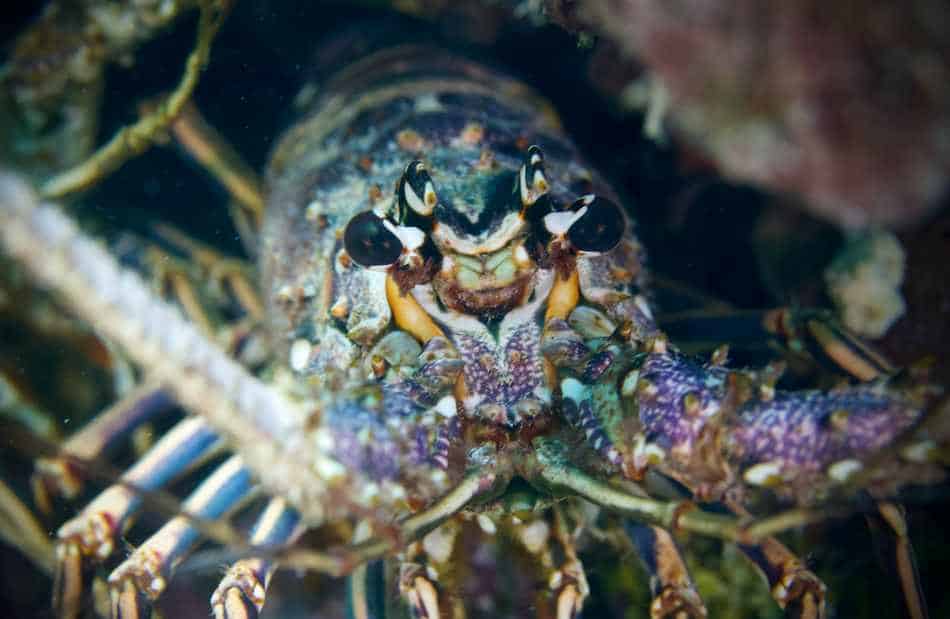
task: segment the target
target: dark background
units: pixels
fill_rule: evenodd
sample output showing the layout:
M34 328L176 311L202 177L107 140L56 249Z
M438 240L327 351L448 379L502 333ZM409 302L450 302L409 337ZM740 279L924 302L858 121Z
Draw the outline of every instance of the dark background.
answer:
M326 50L350 45L364 33L397 19L409 36L458 49L508 68L553 101L562 114L567 129L590 160L618 186L639 226L638 232L648 249L651 268L658 274L741 308L762 308L792 302L810 305L825 303L817 274L842 242L836 229L789 209L783 199L720 179L699 154L672 139L662 146L642 138L640 115L620 112L611 83L632 77L595 38L590 46L555 26L539 26L492 11L439 10L419 20L366 5L378 3L240 2L228 18L213 47L212 60L194 96L205 117L227 137L255 169L263 169L276 138L292 121L291 102L305 80L326 72ZM133 160L82 198L76 208L107 230L131 229L148 236L151 221L164 220L235 255L242 249L224 212L225 194L172 147L158 147ZM809 564L828 582L834 617L899 617L896 584L879 568L868 531L860 515L810 528L804 536ZM944 279L950 225L945 211L926 224L901 234L910 252L911 290L921 289L918 298L908 298L912 311L885 346L903 364L930 353L947 357L946 321L933 297ZM108 72L100 143L136 117L136 103L175 85L194 36L195 17L191 14L139 50L132 68L111 67ZM911 533L918 551L923 586L931 604L932 616L950 616L943 578L950 556L950 542L945 526L948 504L945 489L928 489L909 496ZM6 545L0 549L0 616L42 616L48 606L51 583ZM609 586L612 557L587 556L594 592L584 616L619 616L625 600L597 594ZM25 494L28 463L10 451L0 459L0 472ZM20 14L8 13L0 31L7 44L39 9L20 6ZM784 244L763 254L762 220L777 221ZM188 607L204 617L207 606ZM62 506L60 516L71 513L75 506Z

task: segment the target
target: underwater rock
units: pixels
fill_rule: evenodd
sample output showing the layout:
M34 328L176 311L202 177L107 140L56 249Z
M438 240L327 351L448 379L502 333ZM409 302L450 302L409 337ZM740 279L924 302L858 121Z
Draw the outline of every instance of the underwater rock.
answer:
M844 324L854 332L872 338L879 338L904 314L906 305L900 291L905 271L905 255L898 239L891 233L879 232L852 238L839 253L824 274L829 294L836 306Z
M728 176L773 190L798 194L812 211L846 228L911 224L936 207L948 184L950 149L950 6L935 0L917 0L903 5L877 0L831 5L815 0L772 3L695 0L674 3L646 0L547 0L547 15L570 30L592 32L612 42L631 60L646 66L650 78L669 93L671 122L683 137L701 146Z

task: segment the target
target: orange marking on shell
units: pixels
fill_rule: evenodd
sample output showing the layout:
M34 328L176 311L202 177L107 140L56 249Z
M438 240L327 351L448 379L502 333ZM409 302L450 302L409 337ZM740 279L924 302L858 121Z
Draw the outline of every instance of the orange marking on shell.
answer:
M576 271L572 271L567 278L557 277L551 290L548 296L547 309L545 315L545 322L558 318L566 320L570 313L576 306L579 300L580 295L579 288L579 278Z
M350 268L352 264L352 260L348 254L345 250L342 250L338 253L337 258L338 262L342 268L346 269Z
M340 296L334 303L330 310L331 316L340 320L344 319L348 316L350 308L348 298L344 296Z
M470 122L465 125L460 135L460 139L463 143L474 146L483 141L485 130L481 124L474 122Z
M411 129L405 129L398 132L396 136L397 143L402 150L415 153L421 152L425 149L426 143L423 137L417 132Z
M396 325L409 333L419 341L425 343L437 336L445 336L442 331L411 295L402 293L398 284L390 275L386 276L386 295Z

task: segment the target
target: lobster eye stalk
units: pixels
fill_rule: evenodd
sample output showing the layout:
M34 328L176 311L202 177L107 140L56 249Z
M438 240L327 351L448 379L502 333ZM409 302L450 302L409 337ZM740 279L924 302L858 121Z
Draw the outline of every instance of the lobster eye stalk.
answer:
M399 223L405 223L409 217L410 211L421 217L430 218L439 201L432 180L424 165L421 161L415 160L408 164L398 184L397 191L398 219Z
M532 206L537 200L548 192L549 184L544 172L544 160L541 148L533 144L526 153L525 161L520 169L517 181L523 212Z

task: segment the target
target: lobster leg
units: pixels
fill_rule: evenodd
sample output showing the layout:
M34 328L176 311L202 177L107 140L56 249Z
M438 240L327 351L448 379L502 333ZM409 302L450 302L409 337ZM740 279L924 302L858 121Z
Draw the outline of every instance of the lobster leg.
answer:
M639 556L650 576L650 586L653 597L650 607L650 618L672 617L678 619L699 619L707 617L707 610L692 581L682 558L671 535L664 529L626 520L624 527L628 535L633 542Z
M555 506L550 512L550 518L541 518L516 526L516 536L529 553L535 556L538 564L543 571L543 577L548 589L540 594L550 600L538 600L539 616L548 616L548 610L544 608L547 604L552 604L556 619L572 619L578 617L589 594L589 588L583 566L576 553L573 535L569 528L565 514L561 508Z
M450 520L434 530L418 541L410 545L406 553L406 559L400 564L399 583L400 591L414 619L437 619L441 616L440 609L450 605L440 593L439 583L441 574L445 573L453 552L459 531L458 523Z
M53 547L44 528L37 520L29 508L21 502L15 492L0 480L0 540L17 548L38 567L48 574L52 574L54 570Z
M385 561L378 560L364 564L353 570L347 579L347 619L382 619L386 617Z
M229 209L233 221L246 248L253 250L256 246L265 203L261 181L251 167L246 164L230 144L204 119L195 105L189 102L184 106L179 114L170 124L171 133L184 152L219 182L233 199Z
M876 504L878 514L866 516L873 533L879 533L879 537L884 539L890 566L896 574L901 588L908 617L912 619L927 619L929 615L925 599L920 584L913 549L908 535L907 526L903 508L898 504L888 501L881 501Z
M825 607L825 586L817 576L805 567L795 554L774 537L768 537L754 545L738 544L739 549L761 573L768 583L772 597L789 619L822 619L826 616ZM726 506L735 514L746 517L750 515L744 507L731 501L725 501Z
M153 276L160 290L162 297L172 300L182 311L185 316L206 336L213 339L216 334L211 319L187 273L187 269L176 263L176 259L171 259L160 250L150 247L153 256L151 260L153 264Z
M677 342L686 342L685 349L692 351L716 348L722 341L728 341L734 350L763 351L778 348L810 365L818 365L861 381L872 380L895 373L895 368L877 351L841 326L827 310L795 310L785 307L768 310L730 310L687 312L660 318L659 325L670 338Z
M86 188L100 181L134 155L144 151L170 121L178 114L198 83L198 78L210 55L211 44L230 6L226 3L208 0L199 2L200 16L195 46L189 56L183 76L174 90L155 110L141 118L138 122L123 128L96 152L80 164L53 177L44 183L43 192L47 198L58 198Z
M693 532L730 541L754 540L821 519L821 514L803 509L790 510L752 524L744 525L736 518L730 515L712 513L699 510L689 501L663 501L637 496L592 477L580 469L568 463L564 445L557 441L540 437L534 441L535 450L527 478L530 483L548 491L558 494L565 491L579 496L616 514L645 523L669 529Z
M800 560L780 542L774 538L768 538L756 545L739 545L740 549L761 572L768 582L773 599L785 612L785 616L791 619L820 619L825 617L825 586L813 573L803 566Z
M124 530L130 518L142 504L142 490L155 490L199 461L211 451L218 438L201 419L189 418L179 423L122 477L121 483L108 488L86 507L80 515L64 524L59 530L56 552L57 558L54 591L54 607L60 617L72 617L78 614L81 606L83 559L103 560L113 553L117 536Z
M194 525L193 519L212 520L222 517L252 495L253 481L250 473L238 456L232 456L215 470L188 498L182 506L185 515L179 515L167 523L109 575L109 583L112 593L112 615L116 618L131 618L147 616L149 603L154 602L164 590L174 571L186 555L200 540L200 530Z
M26 428L32 434L53 441L58 439L59 435L56 422L51 414L41 409L22 393L10 376L0 370L0 419L8 419Z
M387 612L386 597L386 562L382 560L376 560L361 564L348 575L346 580L347 590L346 619L385 619ZM365 541L371 536L371 524L367 521L361 521L356 528L353 541L357 543Z
M222 302L236 305L243 313L257 323L263 318L264 311L263 304L252 282L247 264L240 260L222 253L170 226L157 224L154 227L156 234L169 243L174 249L182 252L187 256L188 264L198 266L202 279L211 281L209 287L219 292L218 296Z
M39 458L31 481L35 501L45 513L51 511L50 498L57 495L70 499L78 495L82 485L81 473L74 463L93 460L119 440L129 435L134 429L170 409L174 404L168 393L155 383L147 382L132 391L95 418L83 428L68 438L61 446L61 453L53 457Z
M277 561L271 556L263 555L258 557L251 557L240 560L231 566L211 597L211 607L216 619L239 619L256 617L264 605L266 590L273 574L278 566ZM252 546L268 549L281 548L293 543L305 529L300 524L299 514L294 510L282 498L275 498L270 500L253 527L250 542Z

